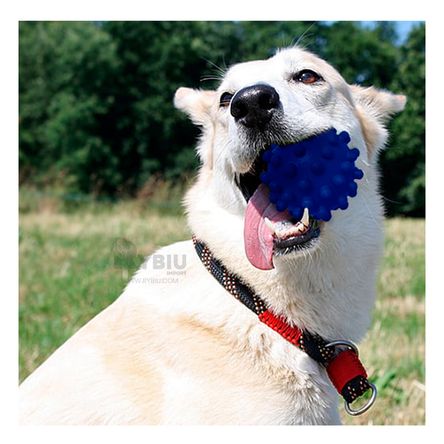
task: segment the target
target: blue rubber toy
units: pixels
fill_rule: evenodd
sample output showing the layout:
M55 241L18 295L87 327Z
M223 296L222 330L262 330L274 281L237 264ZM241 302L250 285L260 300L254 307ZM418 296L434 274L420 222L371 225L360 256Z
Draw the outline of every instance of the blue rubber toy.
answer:
M363 178L364 172L355 166L355 162L359 155L359 150L355 148L349 149L350 135L346 132L337 133L335 129L331 129L323 133L300 142L282 147L274 144L263 153L263 159L268 168L260 176L261 181L269 187L269 198L279 212L287 209L296 220L301 220L304 208L308 208L310 215L319 220L327 221L331 219L331 211L339 209L345 210L348 206L348 197L352 198L356 196L358 187L355 181Z

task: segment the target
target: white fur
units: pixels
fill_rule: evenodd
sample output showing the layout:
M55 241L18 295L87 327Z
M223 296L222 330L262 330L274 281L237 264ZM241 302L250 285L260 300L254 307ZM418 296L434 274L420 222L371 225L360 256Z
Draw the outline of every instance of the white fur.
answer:
M180 88L174 102L202 127L203 135L197 148L203 164L197 181L185 197L190 228L227 267L248 282L276 313L284 315L290 322L328 339L360 340L368 327L375 296L375 279L382 246L382 208L377 188L376 156L387 136L382 122L389 114L402 109L405 99L389 93L349 86L329 64L311 54L296 48L280 51L271 59L237 65L229 69L217 92L203 92ZM189 240L163 248L155 254L186 256L186 268L176 276L155 268L150 260L143 265L117 301L92 320L58 350L21 385L21 423L87 424L339 424L338 398L322 367L259 321L256 316L226 292L201 264ZM219 108L219 95L225 91L233 92L258 82L270 84L278 91L284 111L283 119L290 136L299 139L331 127L350 132L353 145L360 149L359 167L366 173L347 211L336 211L332 220L323 226L319 244L311 251L274 258L274 270L260 271L251 265L244 254L243 225L246 202L234 182L234 174L248 170L258 148L250 145L227 109ZM325 81L322 85L302 85L291 80L292 74L302 69L312 69L321 74Z

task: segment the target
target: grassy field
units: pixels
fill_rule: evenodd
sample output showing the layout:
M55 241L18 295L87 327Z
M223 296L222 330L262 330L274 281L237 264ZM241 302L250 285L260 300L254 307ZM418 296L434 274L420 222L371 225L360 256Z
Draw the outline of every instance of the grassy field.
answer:
M83 324L117 297L144 257L156 248L190 236L177 202L163 205L161 200L147 204L137 201L113 203L71 200L63 203L58 198L22 191L20 197L20 348L20 380L22 380ZM378 284L378 298L372 327L359 349L372 380L378 386L379 396L377 402L370 412L358 418L342 415L345 424L424 424L425 418L424 353L425 304L424 220L394 219L386 222L386 246Z

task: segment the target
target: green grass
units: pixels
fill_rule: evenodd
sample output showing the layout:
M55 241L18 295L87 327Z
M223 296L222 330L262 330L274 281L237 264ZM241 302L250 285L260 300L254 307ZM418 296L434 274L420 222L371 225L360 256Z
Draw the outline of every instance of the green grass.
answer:
M19 233L20 263L19 267L20 289L20 308L19 312L20 330L20 348L19 352L20 380L24 378L51 353L80 327L119 296L131 275L140 265L144 257L157 248L190 236L182 215L177 215L179 211L161 208L157 204L150 208L137 201L121 202L117 204L87 202L74 209L58 202L58 198L46 198L38 204L31 199L40 200L38 195L26 193L21 198L20 228Z
M425 220L401 219L386 220L386 240L383 260L381 264L378 283L378 297L371 328L360 347L361 355L372 381L376 384L379 394L377 402L369 413L357 418L352 418L343 413L343 421L348 424L425 424L425 388L424 384L425 374L425 254L424 250L425 240Z
M57 196L39 195L29 190L22 190L20 197L20 348L19 352L20 380L22 380L83 324L118 297L131 275L139 266L143 257L159 247L190 236L176 198L173 203L165 204L160 200L144 204L141 200L98 203L88 199L63 201ZM371 329L360 347L361 355L372 381L376 383L379 393L378 400L370 412L358 418L342 415L345 424L425 424L424 356L425 292L424 241L424 220L394 219L386 222L386 246L378 284L378 298Z

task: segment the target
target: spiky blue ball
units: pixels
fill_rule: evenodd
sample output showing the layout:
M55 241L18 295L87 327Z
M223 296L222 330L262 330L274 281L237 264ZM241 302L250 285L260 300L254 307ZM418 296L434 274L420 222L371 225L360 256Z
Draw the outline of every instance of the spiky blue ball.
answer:
M348 198L354 198L357 194L358 187L356 180L362 179L364 172L355 165L360 151L356 148L349 148L350 137L347 132L338 133L335 128L297 143L285 146L272 145L262 155L267 167L260 177L263 184L268 185L270 201L275 204L277 210L282 211L287 209L296 220L301 219L304 208L308 208L311 215L318 220L328 221L332 217L331 212L338 209L345 210L348 206Z

